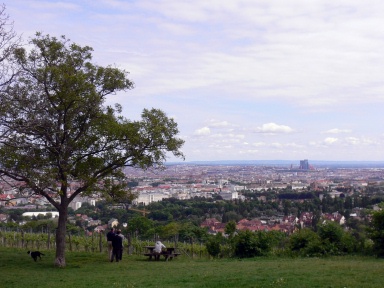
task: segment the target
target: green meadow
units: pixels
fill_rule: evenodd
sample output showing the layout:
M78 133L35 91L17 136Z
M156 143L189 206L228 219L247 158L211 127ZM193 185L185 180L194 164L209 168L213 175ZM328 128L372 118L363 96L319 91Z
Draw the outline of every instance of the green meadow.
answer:
M138 287L281 287L384 287L384 260L370 257L354 257L350 256L323 258L256 258L243 260L235 259L192 259L183 255L171 261L148 261L146 257L138 255L125 255L121 263L109 262L105 253L67 252L67 267L62 269L54 267L54 251L42 251L45 255L41 261L34 262L32 258L24 250L12 248L0 248L0 287L23 287L27 288L38 287Z

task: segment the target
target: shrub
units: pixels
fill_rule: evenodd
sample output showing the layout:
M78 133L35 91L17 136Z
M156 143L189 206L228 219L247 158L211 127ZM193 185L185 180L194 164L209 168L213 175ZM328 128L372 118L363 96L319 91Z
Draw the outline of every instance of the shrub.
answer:
M329 255L340 255L348 253L355 252L357 245L357 241L352 235L345 231L343 229L340 225L334 222L328 221L323 224L318 226L318 233L322 241L325 253Z
M235 237L234 242L234 252L236 257L247 258L267 255L270 250L270 245L269 238L266 232L253 232L246 230L248 231L242 231Z
M341 240L343 236L344 232L341 226L336 223L331 221L328 221L318 226L318 234L324 242L325 241L329 241L329 243L339 243Z
M322 243L321 242L321 237L309 228L305 228L298 231L290 236L289 247L290 250L298 255L312 257L322 255L323 251Z
M373 212L371 226L368 231L369 231L369 235L373 242L373 253L377 255L379 257L384 257L384 210L382 210L374 213Z
M213 238L208 239L206 243L205 243L207 251L212 257L218 257L221 251L220 242L216 237L211 237Z

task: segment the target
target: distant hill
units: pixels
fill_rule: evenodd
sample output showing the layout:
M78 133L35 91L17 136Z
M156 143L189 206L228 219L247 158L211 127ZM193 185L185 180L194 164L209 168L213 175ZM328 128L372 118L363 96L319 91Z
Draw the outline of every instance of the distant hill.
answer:
M255 166L274 166L283 167L298 166L300 161L301 160L221 160L219 161L201 161L179 162L168 162L167 165L183 165L181 164L190 165L232 165L237 166L242 165L246 166L250 165ZM307 159L310 165L316 168L384 168L384 161L331 161L313 160Z

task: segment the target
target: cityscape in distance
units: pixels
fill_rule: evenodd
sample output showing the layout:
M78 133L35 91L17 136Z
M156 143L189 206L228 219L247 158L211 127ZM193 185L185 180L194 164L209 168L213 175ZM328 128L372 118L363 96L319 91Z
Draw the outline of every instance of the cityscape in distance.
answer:
M166 164L167 166L176 164L179 165L185 164L186 165L243 165L266 166L283 166L288 167L291 165L297 165L300 160L219 160L217 161L198 161L176 162L167 162ZM311 165L321 168L327 168L325 167L334 168L384 168L384 161L344 161L310 160Z

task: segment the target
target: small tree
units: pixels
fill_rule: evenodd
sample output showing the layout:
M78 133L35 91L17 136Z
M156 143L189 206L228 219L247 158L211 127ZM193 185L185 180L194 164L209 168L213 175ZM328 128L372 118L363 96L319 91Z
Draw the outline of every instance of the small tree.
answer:
M304 228L292 234L289 239L289 249L298 255L305 256L318 256L322 255L323 251L321 239L315 232L308 228Z
M234 250L235 256L242 258L250 258L258 256L262 256L268 254L271 248L269 238L267 233L260 231L256 232L252 232L248 230L244 231L240 231L238 235L235 236L234 241Z
M159 109L143 110L141 121L130 121L121 115L122 108L117 104L113 107L104 105L107 96L116 92L132 89L134 84L128 79L125 71L111 67L101 67L92 63L92 48L72 43L63 36L59 39L38 33L30 43L31 50L27 52L24 48L15 49L15 60L20 72L15 77L13 82L7 84L0 95L0 177L14 180L15 185L22 183L25 188L23 192L28 195L42 195L59 211L58 227L56 237L56 254L55 265L62 267L66 265L65 258L65 243L68 206L76 196L96 193L113 198L120 199L127 193L123 168L127 166L146 168L154 166L161 168L169 151L176 157L184 157L180 149L184 141L175 137L178 133L177 124ZM76 181L76 187L72 191L69 185Z
M374 243L373 248L373 252L379 257L384 257L384 210L374 212L372 216L372 220L370 228L368 229L369 235L373 242Z
M234 221L229 221L225 226L225 233L230 237L228 238L232 238L234 235L236 231L236 222Z
M137 216L133 218L131 218L128 222L128 231L133 234L135 234L143 239L144 238L148 237L149 231L153 229L154 227L154 222L151 220L145 217L141 216Z
M215 258L219 256L221 252L221 242L223 241L221 233L218 233L217 235L209 237L205 244L208 254Z
M324 252L330 255L337 255L354 252L357 246L357 242L355 238L349 233L345 231L340 225L332 221L328 221L318 226L318 232L317 232L321 239L323 244Z

